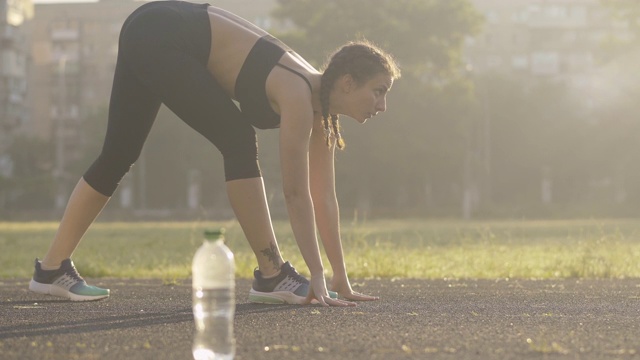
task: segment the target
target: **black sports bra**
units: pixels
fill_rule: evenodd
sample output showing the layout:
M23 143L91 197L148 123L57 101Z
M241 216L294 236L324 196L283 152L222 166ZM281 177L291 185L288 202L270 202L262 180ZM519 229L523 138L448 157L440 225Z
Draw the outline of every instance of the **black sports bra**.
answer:
M308 85L311 90L312 88L310 81L301 73L285 65L278 63L285 52L293 52L290 48L275 37L268 35L259 38L250 51L237 77L235 87L235 96L239 103L244 117L247 121L257 128L262 129L278 128L280 125L280 117L272 108L267 97L265 87L267 77L275 66L283 68L301 77Z

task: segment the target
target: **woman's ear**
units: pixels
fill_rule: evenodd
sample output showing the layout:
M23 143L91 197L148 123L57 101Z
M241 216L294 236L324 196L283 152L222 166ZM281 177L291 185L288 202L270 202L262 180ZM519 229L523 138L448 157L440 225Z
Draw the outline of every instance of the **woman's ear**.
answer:
M354 90L355 90L357 84L356 83L353 77L349 74L343 74L338 80L339 84L339 88L344 92L342 93L347 93L347 94Z

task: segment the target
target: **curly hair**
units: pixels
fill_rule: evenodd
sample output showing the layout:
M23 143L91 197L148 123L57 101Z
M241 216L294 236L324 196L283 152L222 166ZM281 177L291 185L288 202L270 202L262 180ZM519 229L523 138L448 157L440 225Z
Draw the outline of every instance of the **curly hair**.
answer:
M350 42L341 47L330 56L329 60L323 68L321 83L320 95L322 116L326 142L330 147L332 137L335 137L336 145L339 149L344 149L345 143L340 131L339 118L337 114L329 114L330 100L330 92L334 85L335 81L344 75L349 75L355 80L357 84L363 84L372 78L381 73L389 75L392 79L396 79L400 77L400 70L392 56L379 48L372 43L366 40L359 40L361 41Z

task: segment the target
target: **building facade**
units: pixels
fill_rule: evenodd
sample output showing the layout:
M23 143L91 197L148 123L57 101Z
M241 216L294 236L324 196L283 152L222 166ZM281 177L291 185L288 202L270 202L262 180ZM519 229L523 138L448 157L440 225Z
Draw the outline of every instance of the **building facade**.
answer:
M485 15L485 29L479 36L468 40L466 47L467 60L478 73L497 72L523 76L530 79L541 78L551 78L569 82L578 86L588 85L588 74L597 66L607 40L611 38L626 39L631 35L628 27L611 16L610 11L598 0L527 0L523 1L501 0L471 0L477 9Z
M12 173L12 161L6 152L12 141L13 137L17 132L30 118L27 103L27 95L29 50L27 36L26 23L33 17L33 6L30 0L0 0L0 177L10 177Z

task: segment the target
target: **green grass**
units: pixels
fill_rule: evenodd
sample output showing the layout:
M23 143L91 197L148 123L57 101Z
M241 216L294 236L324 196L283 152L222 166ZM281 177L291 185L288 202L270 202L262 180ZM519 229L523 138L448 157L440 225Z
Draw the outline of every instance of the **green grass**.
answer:
M342 231L347 267L352 278L393 277L414 278L617 278L640 277L640 220L511 221L477 222L405 220L376 220L356 223L343 223ZM256 262L237 222L118 223L95 223L73 256L75 263L85 277L155 278L171 281L189 278L192 256L202 241L201 234L204 229L223 226L227 229L226 240L236 257L237 277L250 278ZM27 278L31 276L33 259L44 255L57 227L56 223L0 223L0 278ZM309 274L299 253L288 224L284 222L276 222L275 227L283 257L291 261L302 274ZM331 275L329 263L324 258L327 277Z

